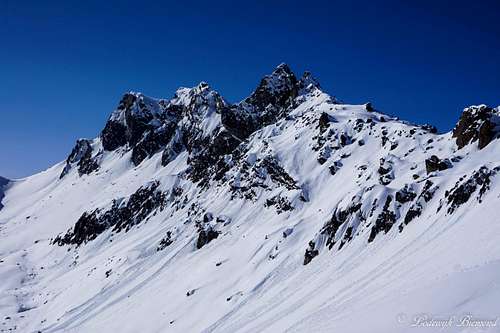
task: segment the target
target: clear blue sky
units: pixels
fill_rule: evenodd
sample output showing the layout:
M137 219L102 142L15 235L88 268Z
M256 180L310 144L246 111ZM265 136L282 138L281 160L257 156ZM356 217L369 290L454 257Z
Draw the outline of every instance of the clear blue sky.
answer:
M380 110L417 123L430 122L444 132L452 128L464 106L479 103L500 105L500 1L494 1L269 1L170 1L160 5L147 1L28 1L0 0L0 176L22 177L44 169L67 156L78 137L96 137L123 93L129 90L141 91L155 97L170 97L179 86L193 86L204 79L230 101L236 102L248 95L263 76L281 62L287 62L299 76L304 70L311 70L327 92L351 103L371 102Z

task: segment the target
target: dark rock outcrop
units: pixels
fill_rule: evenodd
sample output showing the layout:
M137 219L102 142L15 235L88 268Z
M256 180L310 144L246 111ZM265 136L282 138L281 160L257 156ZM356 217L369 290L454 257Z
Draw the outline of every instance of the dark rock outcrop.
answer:
M393 167L391 161L388 160L384 158L380 158L380 164L378 169L379 177L379 183L383 185L387 185L392 182L393 179L394 181L394 172Z
M158 189L160 183L156 181L140 188L129 197L125 204L123 200L114 200L111 207L107 210L97 209L91 212L84 212L71 231L70 229L64 236L58 235L52 242L60 246L73 244L78 246L89 241L94 239L103 232L112 227L114 232L119 232L123 230L127 231L133 226L142 223L151 213L157 209L163 210L166 199L165 194Z
M321 234L327 235L326 246L331 250L336 243L336 236L337 232L341 226L356 214L360 214L360 210L362 206L361 202L353 201L348 207L342 210L338 208L335 209L330 220L327 222L321 231ZM359 219L364 219L364 218L358 215Z
M319 127L320 133L324 133L326 130L330 125L330 117L327 113L323 112L322 113L319 119Z
M424 185L417 199L409 208L404 218L403 223L399 225L399 231L401 232L404 228L407 225L414 219L420 216L425 208L425 204L430 201L433 197L438 187L433 184L430 180L427 180ZM413 199L410 200L413 201Z
M199 144L204 146L198 154L194 153L189 159L189 163L191 167L190 178L195 182L203 181L201 185L206 186L210 178L219 171L217 168L222 166L219 162L223 156L231 153L241 142L239 139L226 130L222 129L220 132L204 144Z
M424 125L420 125L420 129L421 128L426 131L433 134L437 134L438 130L437 129L434 125L426 124L422 124Z
M101 133L101 138L104 150L108 151L112 151L120 147L125 145L127 142L126 134L127 128L122 124L112 120L110 120L106 123L105 127Z
M218 232L214 230L210 227L206 227L208 228L203 228L199 230L198 234L198 238L196 244L197 249L201 249L201 248L215 239L218 238L219 234Z
M400 203L402 204L413 201L415 199L417 195L409 185L405 185L402 189L396 192L395 196L395 200Z
M452 163L447 159L443 159L443 160L439 159L436 155L432 155L431 157L425 160L426 171L428 175L432 172L437 171L442 171L452 167Z
M385 203L381 212L378 216L374 226L372 228L367 242L371 242L375 239L376 235L382 231L386 233L390 230L396 221L396 214L390 208L391 203L393 199L392 195L387 195Z
M491 179L500 169L498 167L492 170L485 166L482 166L479 170L475 171L471 176L464 180L460 179L451 190L445 192L445 196L448 206L447 213L452 214L461 206L467 202L476 191L479 188L477 199L480 203L483 196L489 189Z
M493 109L485 105L480 105L478 106L473 106L465 108L457 124L453 130L453 138L456 138L456 143L459 149L460 149L472 142L478 141L478 146L480 150L491 142L496 136L498 132L496 128L498 121L498 116Z
M269 207L274 206L276 209L277 214L280 214L284 212L293 210L294 208L287 198L280 195L277 195L267 199L264 205L265 207Z
M126 93L122 98L116 110L112 115L101 134L102 141L104 149L110 151L115 149L128 143L132 147L140 140L145 132L154 128L154 123L151 122L155 119L153 108L159 105L151 105L151 102L147 103L146 97L141 94Z
M277 159L269 156L262 160L261 166L265 168L267 172L273 181L274 182L285 187L286 189L291 190L296 190L300 189L296 182L286 171L279 163Z
M144 159L154 154L167 145L174 134L179 120L183 111L183 106L168 103L163 100L155 100L138 93L128 93L124 95L117 108L112 114L101 134L101 140L105 151L112 151L120 147L127 145L132 149L132 160L135 165L140 164Z
M307 248L305 252L303 265L306 265L310 263L314 257L316 257L319 253L319 251L315 249L315 242L311 241L309 243L309 247Z
M175 123L167 123L157 129L148 131L140 141L134 147L132 151L132 155L131 159L136 166L140 164L143 160L150 156L151 156L167 145L170 141L175 133L176 125Z
M161 239L161 240L157 248L157 251L160 251L164 249L173 243L171 231L168 231L165 237Z
M89 174L94 171L99 169L98 157L92 157L93 151L90 140L84 139L78 139L76 144L66 161L66 164L60 176L62 179L76 164L80 176L84 174Z
M257 130L263 127L273 123L286 116L289 110L295 106L295 100L299 93L306 93L313 88L319 88L319 84L308 72L299 81L294 74L286 64L280 64L271 74L264 77L254 92L248 97L240 103L222 111L221 116L222 122L226 128L241 139L244 139Z

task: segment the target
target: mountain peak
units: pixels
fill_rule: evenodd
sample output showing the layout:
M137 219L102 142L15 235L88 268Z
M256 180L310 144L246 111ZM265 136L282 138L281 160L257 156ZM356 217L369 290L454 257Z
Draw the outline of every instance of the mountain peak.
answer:
M316 78L313 76L311 72L307 71L305 71L299 81L299 87L301 94L305 91L307 92L311 90L316 88L321 90L321 86L320 85Z
M359 105L338 103L320 90L317 81L308 71L298 80L285 63L266 76L247 100L231 106L204 82L178 91L172 99L154 99L132 91L124 95L115 112L123 118L110 118L99 139L79 139L66 161L32 177L7 183L0 177L0 214L0 275L7 283L2 284L1 329L24 332L51 331L163 331L183 332L232 331L272 327L279 331L305 331L400 332L404 327L394 319L404 303L407 315L419 314L425 304L421 294L459 295L451 298L441 297L434 310L455 308L458 300L474 298L473 304L467 304L459 310L493 309L481 318L495 318L500 289L487 290L489 281L497 281L500 225L494 217L498 213L500 133L498 109L480 106L466 108L453 133L437 134L429 126L417 126L379 112L369 104ZM336 297L345 290L351 290L348 303ZM161 311L146 311L138 305L146 303ZM361 312L369 317L359 325L356 320ZM284 301L275 294L291 295ZM489 291L478 296L477 290Z
M287 85L295 83L297 81L295 75L288 65L284 63L280 63L270 75L267 75L262 79L261 86L263 82L269 86L275 87L279 87L283 85Z
M212 89L211 88L207 82L203 81L201 81L195 88L194 86L194 90L198 92L208 91Z
M274 73L282 73L293 74L293 73L290 68L287 64L283 62L278 65L273 72Z

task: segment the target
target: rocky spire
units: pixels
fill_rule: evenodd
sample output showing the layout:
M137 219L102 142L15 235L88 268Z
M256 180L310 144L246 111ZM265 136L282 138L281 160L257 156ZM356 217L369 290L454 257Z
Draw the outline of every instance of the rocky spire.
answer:
M299 92L299 82L287 64L282 63L276 67L272 73L263 77L254 92L248 97L241 102L222 113L222 122L227 128L240 138L248 137L252 133L262 127L275 122L285 116L288 110L294 106L295 100Z
M321 87L318 81L313 76L310 71L305 71L299 81L299 94L302 94L307 93L315 89L317 89L321 90Z
M269 75L264 76L254 92L240 104L246 104L253 108L255 112L262 112L270 105L275 108L282 108L291 104L293 100L298 94L298 82L294 74L286 64L282 63Z

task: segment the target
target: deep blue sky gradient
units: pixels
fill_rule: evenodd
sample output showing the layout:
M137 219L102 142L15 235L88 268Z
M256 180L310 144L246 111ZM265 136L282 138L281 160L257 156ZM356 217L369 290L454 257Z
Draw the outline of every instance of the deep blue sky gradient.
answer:
M311 70L327 92L349 103L372 102L376 108L416 123L430 122L444 132L452 128L464 106L481 103L500 105L500 1L494 1L252 1L174 1L158 4L146 1L27 1L0 0L0 176L22 177L44 169L66 157L78 137L96 137L123 93L128 90L141 91L153 97L171 97L178 86L193 86L203 79L231 102L240 101L254 89L262 76L282 62L287 62L299 76L305 70Z

